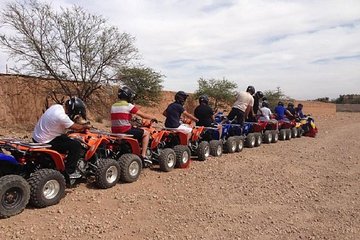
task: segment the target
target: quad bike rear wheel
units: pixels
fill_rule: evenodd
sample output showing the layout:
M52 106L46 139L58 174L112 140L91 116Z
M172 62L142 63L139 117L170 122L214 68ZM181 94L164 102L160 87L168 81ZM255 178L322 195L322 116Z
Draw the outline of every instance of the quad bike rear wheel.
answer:
M233 153L235 152L237 147L236 145L236 141L234 137L230 137L226 140L225 144L225 148L227 153Z
M300 127L301 128L297 128L298 133L297 136L299 138L301 138L303 134L303 132L304 132L302 128Z
M292 134L291 129L286 129L286 135L285 139L288 140L290 140L292 138Z
M272 141L270 142L274 143L277 143L279 139L279 132L277 130L273 130L271 131L272 135Z
M241 136L234 136L236 143L236 150L234 151L239 152L241 152L243 150L244 146L244 138Z
M280 129L279 134L279 140L283 141L284 140L286 139L286 129Z
M291 136L292 138L296 138L298 134L297 128L295 127L294 126L291 130Z
M120 165L116 160L112 159L108 159L104 158L106 159L98 159L98 163L97 168L95 172L95 176L96 180L95 182L96 186L102 189L106 189L115 186L118 182L120 178L121 169Z
M255 147L259 147L262 143L262 137L261 133L254 133L255 137Z
M22 177L17 175L7 175L0 178L0 218L5 218L16 215L22 212L25 208L29 201L30 197L30 186L26 180Z
M174 150L170 148L164 148L166 149L162 149L160 154L159 157L159 162L160 170L165 172L169 172L174 169L174 168L176 164L176 154Z
M40 169L33 173L28 180L31 188L30 203L36 207L41 208L57 204L64 197L66 184L64 176L60 172L56 170L50 169Z
M142 169L142 163L141 159L137 155L129 153L125 154L123 154L119 159L120 169L121 173L120 176L120 180L127 183L131 183L137 181L140 176Z
M256 139L254 133L250 133L246 136L245 145L249 148L253 148L255 145Z
M266 130L263 135L263 139L264 143L271 143L273 138L273 135L271 131L270 130Z
M186 168L190 165L191 157L191 152L188 146L182 145L177 145L174 147L174 151L176 156L176 160L175 167L180 168Z
M221 156L223 152L223 148L222 141L218 140L211 140L209 144L210 144L210 153L212 156L219 157Z
M210 155L210 146L208 142L207 141L204 141L200 142L200 143L198 147L197 154L199 162L200 161L205 161Z

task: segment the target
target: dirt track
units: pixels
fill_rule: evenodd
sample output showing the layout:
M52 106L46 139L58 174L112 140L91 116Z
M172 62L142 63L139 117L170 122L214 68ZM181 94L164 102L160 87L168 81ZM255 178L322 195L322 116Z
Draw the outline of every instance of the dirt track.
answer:
M42 209L27 208L22 214L6 219L0 220L0 239L165 239L360 239L360 168L359 161L360 151L359 144L360 114L352 113L340 113L334 118L318 118L316 122L320 130L317 138L301 138L269 145L264 145L254 149L244 149L244 152L209 159L205 162L193 162L189 169L164 173L154 170L146 169L139 180L131 184L119 184L112 189L104 190L94 189L84 183L73 189L68 189L66 197L58 205Z

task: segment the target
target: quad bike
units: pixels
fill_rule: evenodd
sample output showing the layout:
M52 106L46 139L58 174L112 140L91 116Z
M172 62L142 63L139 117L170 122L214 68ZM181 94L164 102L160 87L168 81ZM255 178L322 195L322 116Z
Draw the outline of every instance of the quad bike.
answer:
M171 129L161 129L154 126L155 121L149 121L138 119L136 121L140 122L140 126L145 130L150 131L150 138L149 147L147 151L147 155L151 162L147 162L145 166L151 166L154 164L159 164L161 170L167 172L171 171L176 167L181 168L185 168L189 167L191 154L190 150L186 144L187 140L187 136L185 133L181 132Z
M244 138L241 125L232 123L232 121L230 121L221 113L220 113L215 116L215 120L217 123L222 125L222 134L220 139L222 142L224 147L224 151L228 153L240 152L243 150L244 144ZM215 136L220 134L215 132L214 131Z
M278 121L279 136L279 140L290 140L292 137L292 129L295 128L296 124L295 121L281 120Z
M77 140L83 145L82 153L77 165L77 168L83 177L90 178L95 177L95 182L98 187L103 189L112 187L117 183L119 179L125 182L130 183L138 180L142 169L142 163L139 157L140 153L140 148L138 142L129 135L123 134L115 134L103 131L95 130L90 131L69 133L68 137Z
M22 176L18 175L11 174L9 175L0 175L0 218L5 218L16 215L22 212L25 208L29 201L30 197L30 186L26 180ZM17 163L16 159L13 156L0 153L0 162L3 163L13 164L16 165Z
M174 169L177 163L177 159L175 151L171 148L166 146L166 144L164 141L170 132L165 130L159 130L153 125L154 121L149 121L138 119L135 120L141 123L137 125L145 130L150 132L150 139L149 146L146 156L151 160L144 162L144 167L150 167L156 164L160 165L159 166L161 171L168 172Z
M318 128L316 127L314 119L310 116L307 116L307 117L300 120L301 128L301 130L304 136L315 137L316 137L317 131L318 133Z
M279 134L277 121L275 120L271 120L267 121L263 120L258 120L258 121L254 126L254 131L257 132L262 132L262 141L265 143L276 143L278 140Z
M262 123L261 125L255 122L245 122L242 129L243 133L245 137L245 146L249 148L258 147L262 144L262 133L264 126Z
M219 128L215 127L210 127L198 126L193 128L192 135L190 141L190 149L191 147L193 153L197 156L200 161L206 160L206 158L210 155L217 157L221 156L223 152L223 143L222 139L219 139Z
M15 139L4 139L0 141L0 148L10 154L5 160L0 161L0 176L11 176L16 175L27 180L27 182L30 187L30 204L36 207L44 207L57 204L65 195L65 189L66 185L65 178L63 174L65 170L64 160L65 156L51 149L50 150L51 145L25 142ZM27 190L26 184L21 180L17 178L18 187L24 194L24 199L26 199Z

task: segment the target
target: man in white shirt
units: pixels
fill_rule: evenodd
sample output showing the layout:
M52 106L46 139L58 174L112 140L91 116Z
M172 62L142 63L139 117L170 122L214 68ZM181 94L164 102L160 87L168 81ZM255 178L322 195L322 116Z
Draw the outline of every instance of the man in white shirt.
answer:
M65 134L67 128L77 131L82 131L91 127L89 124L78 124L73 121L75 116L79 115L86 119L86 112L85 105L81 99L74 97L76 98L71 98L65 102L65 107L59 104L55 104L46 110L37 123L34 129L32 137L35 143L47 143L51 145L51 149L55 150L61 153L67 153L67 156L65 166L65 170L70 178L78 178L82 176L75 171L79 157L80 157L81 145L78 141L71 139Z
M235 119L235 122L241 124L241 126L246 118L248 117L250 110L251 112L254 104L254 99L252 95L255 93L255 88L252 86L248 86L246 92L242 91L237 94L237 98L235 103L233 105L232 109L228 115L228 119L231 121Z
M258 118L262 121L270 121L270 120L272 113L267 102L262 102L262 106L259 110L259 112L260 118Z

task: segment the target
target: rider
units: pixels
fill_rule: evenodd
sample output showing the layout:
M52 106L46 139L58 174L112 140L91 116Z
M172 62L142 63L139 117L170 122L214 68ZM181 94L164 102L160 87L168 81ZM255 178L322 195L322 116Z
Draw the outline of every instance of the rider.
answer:
M136 128L131 125L130 121L132 117L132 113L146 119L150 119L156 122L156 118L141 111L133 104L136 94L131 88L125 86L118 89L118 97L119 101L113 104L111 108L111 129L113 133L121 133L133 135L133 137L142 143L142 147L141 156L143 159L147 160L146 156L146 152L149 141L150 136L149 132L145 130L140 128Z
M270 121L272 113L269 107L269 104L267 102L263 101L262 103L262 107L259 109L260 117L259 119L263 121Z
M195 124L198 126L212 127L216 127L220 130L219 131L221 137L222 128L220 124L216 124L214 120L214 113L213 109L209 106L209 100L207 95L201 95L199 98L199 105L195 108L194 112L194 116L200 120Z
M263 92L261 91L257 91L253 96L254 100L253 111L251 111L249 112L249 116L248 120L252 122L255 122L256 120L256 115L258 112L260 108L260 101L264 96Z
M254 101L254 100L253 96L255 92L255 88L252 86L248 86L246 90L246 93L245 91L241 91L237 94L237 98L228 116L228 119L232 121L232 120L236 119L236 123L243 124L244 120L248 117L249 113L253 111Z
M70 178L80 178L81 174L76 171L77 162L80 157L81 145L79 142L68 137L65 133L67 129L78 131L82 131L90 128L90 124L79 124L74 122L75 118L79 115L86 120L86 109L85 105L81 99L76 97L72 97L65 102L65 106L56 103L46 110L37 123L34 129L32 137L34 142L39 143L50 144L52 149L61 153L67 153L65 168L66 173L68 174Z
M303 104L299 103L297 107L295 109L296 116L298 116L300 118L304 118L307 116L303 113L302 108L303 110Z
M294 106L294 105L291 101L289 104L288 102L287 110L291 113L293 117L289 116L288 115L289 119L295 118L294 117L296 116L296 112Z
M188 136L189 139L191 135L192 128L187 125L180 122L180 119L182 114L186 117L187 117L191 120L197 122L200 120L194 116L186 111L183 106L186 100L189 95L187 94L183 91L178 91L175 95L175 100L173 103L169 104L165 111L164 109L163 115L166 117L165 123L165 127L170 128L176 128L185 132Z
M275 110L276 120L287 120L286 116L294 117L293 116L284 106L284 103L281 101L279 101L277 107L276 105L274 112Z

